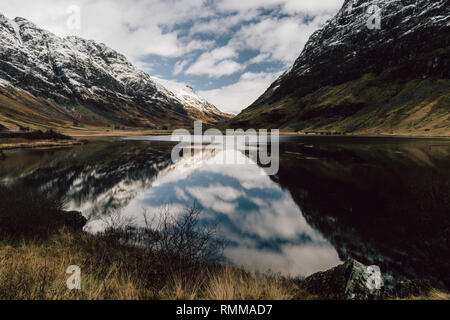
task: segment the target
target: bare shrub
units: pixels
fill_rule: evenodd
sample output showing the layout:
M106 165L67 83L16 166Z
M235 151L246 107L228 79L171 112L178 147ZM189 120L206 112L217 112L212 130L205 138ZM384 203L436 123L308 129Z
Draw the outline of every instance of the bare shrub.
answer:
M203 266L215 265L222 261L223 243L218 234L217 226L203 224L200 220L201 211L194 205L178 215L167 204L157 215L150 215L149 211L143 210L144 227L136 227L135 220L122 216L118 213L114 213L102 219L106 229L100 236L105 239L125 244L137 246L141 248L154 258L166 265L171 270L181 270L185 272Z
M135 241L136 235L136 228L132 226L135 224L135 219L128 217L123 216L119 211L115 211L110 214L105 216L100 219L103 224L105 229L100 235L102 238L107 239L121 243L127 243L129 244Z
M148 212L144 212L145 227L141 231L139 241L147 248L158 255L160 259L169 263L170 267L177 268L197 267L203 265L209 265L218 263L222 260L223 243L218 234L217 226L202 224L200 220L201 210L200 211L195 204L190 208L186 209L181 215L177 216L170 210L170 206L167 206L156 216L149 218Z

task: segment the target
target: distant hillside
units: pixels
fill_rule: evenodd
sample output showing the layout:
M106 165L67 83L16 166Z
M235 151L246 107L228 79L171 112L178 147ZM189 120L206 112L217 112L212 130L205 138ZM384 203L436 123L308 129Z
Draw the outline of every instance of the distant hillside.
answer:
M135 67L122 55L100 43L75 37L62 38L42 29L25 19L17 18L11 20L0 14L0 124L11 129L22 126L39 127L67 126L140 127L159 129L163 128L192 127L195 119L211 124L229 117L200 97L192 105L190 100L182 99L161 85L154 82L149 75Z
M272 84L261 97L234 119L223 125L228 127L277 128L290 131L371 134L443 135L450 135L450 82L449 78L450 8L448 1L414 0L395 1L381 0L377 2L381 10L381 29L369 29L366 24L369 19L369 7L374 2L367 0L347 0L338 14L321 29L312 35L293 67Z

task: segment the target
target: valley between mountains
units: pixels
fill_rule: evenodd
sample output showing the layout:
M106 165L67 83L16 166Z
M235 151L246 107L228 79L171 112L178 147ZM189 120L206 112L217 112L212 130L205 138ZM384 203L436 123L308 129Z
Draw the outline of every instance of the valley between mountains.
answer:
M316 1L296 0L236 1L227 0L79 1L84 23L79 33L95 39L59 35L61 22L67 18L58 1L27 2L25 12L18 1L0 4L0 300L309 300L450 299L450 0L338 0ZM246 139L220 144L214 136L209 145L175 144L169 135L176 129L192 130L198 120L204 129L245 129L248 135L259 129L280 129L280 140ZM174 49L153 33L153 29L175 41ZM99 17L109 21L97 33ZM265 44L254 50L253 41ZM135 47L137 42L153 48ZM48 25L51 14L57 20ZM223 111L243 112L231 115Z
M449 78L450 8L447 1L416 0L412 1L377 1L382 8L381 29L369 29L366 25L370 0L346 1L336 16L312 35L295 64L278 79L250 106L234 117L221 111L198 94L191 86L178 85L152 77L137 68L123 55L103 44L73 36L62 38L37 26L24 18L9 19L0 14L0 130L9 131L53 129L70 135L129 134L192 127L195 120L202 121L206 126L219 128L272 129L303 134L356 135L450 136L450 82Z

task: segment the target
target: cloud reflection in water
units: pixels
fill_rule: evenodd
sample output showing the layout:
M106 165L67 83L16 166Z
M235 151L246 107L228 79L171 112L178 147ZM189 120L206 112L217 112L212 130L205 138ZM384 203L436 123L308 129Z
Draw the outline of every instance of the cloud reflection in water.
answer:
M225 250L225 255L232 263L254 270L264 271L269 270L295 276L300 275L306 276L318 271L327 269L337 265L341 262L335 249L321 234L310 227L288 191L284 190L267 176L262 174L262 169L239 151L223 150L200 160L184 159L157 179L150 188L130 202L121 213L127 218L133 218L137 224L143 223L142 213L144 208L151 214L158 214L169 202L172 211L181 213L185 208L197 203L202 211L202 223L217 223L220 231L228 244ZM222 165L223 159L236 159L247 164L233 164L229 161ZM92 229L98 221L91 221Z

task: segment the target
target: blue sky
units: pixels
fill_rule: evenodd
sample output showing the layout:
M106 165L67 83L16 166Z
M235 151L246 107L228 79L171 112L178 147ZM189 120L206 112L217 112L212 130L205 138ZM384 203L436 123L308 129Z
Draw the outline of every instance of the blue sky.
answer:
M11 18L19 16L32 20L36 24L61 36L76 35L101 42L124 54L139 67L154 77L188 84L223 111L238 113L257 99L279 75L291 66L300 53L310 35L335 15L345 0L94 0L17 0L0 2L0 12ZM74 16L73 5L80 9L80 27L74 28L67 23Z

